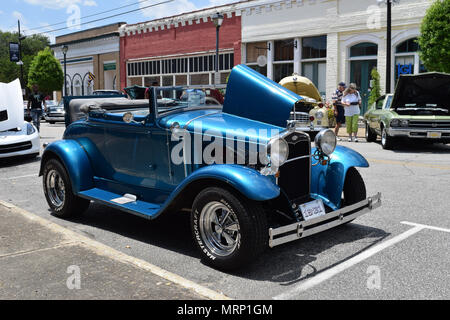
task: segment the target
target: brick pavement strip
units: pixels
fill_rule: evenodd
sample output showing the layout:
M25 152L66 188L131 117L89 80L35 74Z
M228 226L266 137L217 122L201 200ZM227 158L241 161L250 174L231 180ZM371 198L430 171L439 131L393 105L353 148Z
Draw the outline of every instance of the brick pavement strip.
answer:
M164 270L147 262L130 256L33 214L8 203L0 200L0 299L135 299L192 300L208 299L225 300L230 299L219 293Z

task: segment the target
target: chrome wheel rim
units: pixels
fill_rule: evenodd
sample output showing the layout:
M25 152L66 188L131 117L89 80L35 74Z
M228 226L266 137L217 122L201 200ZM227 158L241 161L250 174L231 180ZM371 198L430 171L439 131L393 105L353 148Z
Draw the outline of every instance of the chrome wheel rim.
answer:
M56 169L51 169L47 175L46 180L46 188L49 199L53 206L57 208L61 207L64 203L65 197L65 187L64 182L61 176Z
M382 145L385 145L386 143L386 132L384 128L383 128L382 132L381 141Z
M205 244L211 252L219 256L228 256L234 252L238 246L241 237L239 223L236 215L227 206L220 202L214 201L207 204L202 210L200 215L199 224L200 233Z

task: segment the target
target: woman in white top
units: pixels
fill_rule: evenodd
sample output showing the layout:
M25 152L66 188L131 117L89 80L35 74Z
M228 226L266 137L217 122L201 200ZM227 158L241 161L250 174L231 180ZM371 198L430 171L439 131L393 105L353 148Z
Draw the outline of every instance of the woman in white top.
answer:
M354 141L358 142L357 136L358 128L358 121L360 113L360 109L359 107L361 103L361 98L359 93L356 89L356 84L351 83L348 88L344 91L342 99L342 104L344 107L345 116L346 120L346 128L349 135L348 141L351 142L352 140L352 134L354 134Z

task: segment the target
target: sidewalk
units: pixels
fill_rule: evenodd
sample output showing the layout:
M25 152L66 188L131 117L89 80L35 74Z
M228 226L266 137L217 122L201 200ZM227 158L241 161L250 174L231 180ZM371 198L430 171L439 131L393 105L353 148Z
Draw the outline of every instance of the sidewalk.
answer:
M141 260L129 256L89 238L85 237L40 217L0 200L0 299L136 299L171 300L226 299L227 297L177 276Z

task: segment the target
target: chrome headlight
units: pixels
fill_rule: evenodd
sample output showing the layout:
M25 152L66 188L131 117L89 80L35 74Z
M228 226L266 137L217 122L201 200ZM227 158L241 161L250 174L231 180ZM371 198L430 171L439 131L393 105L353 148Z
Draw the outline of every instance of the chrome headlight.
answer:
M404 119L400 121L400 126L403 127L408 127L409 121Z
M267 146L267 154L270 160L270 164L275 167L279 167L288 159L289 151L289 147L287 142L282 138L274 138L269 141L269 142Z
M27 135L29 135L33 134L36 130L32 124L31 123L27 123Z
M322 119L324 117L324 113L320 111L317 111L315 115L317 119Z
M336 147L337 141L335 133L330 129L326 129L321 131L316 135L315 140L315 145L317 149L325 154L329 156L329 155L333 153Z
M390 122L390 126L393 127L398 127L400 125L400 121L398 119L394 119Z

